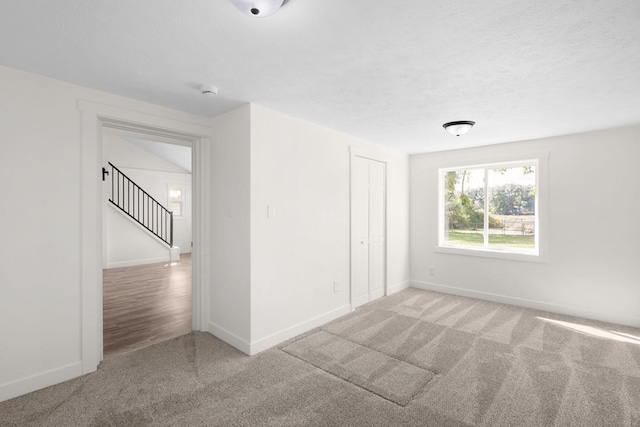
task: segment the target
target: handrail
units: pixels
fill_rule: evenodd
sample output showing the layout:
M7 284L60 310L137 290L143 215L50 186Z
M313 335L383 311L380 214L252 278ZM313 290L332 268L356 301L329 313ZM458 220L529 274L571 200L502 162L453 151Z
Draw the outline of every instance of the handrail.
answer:
M111 166L111 196L109 201L120 210L138 223L159 239L170 247L173 247L173 213L166 208L115 166L110 162L107 163Z

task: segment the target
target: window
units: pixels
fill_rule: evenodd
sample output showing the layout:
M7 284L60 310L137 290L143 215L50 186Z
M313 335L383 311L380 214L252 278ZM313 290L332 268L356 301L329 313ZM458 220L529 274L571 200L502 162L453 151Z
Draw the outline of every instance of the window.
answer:
M183 186L169 186L168 193L168 210L173 212L174 217L179 217L184 216L184 198L185 194Z
M538 159L482 165L473 165L439 170L440 180L440 211L439 248L447 252L472 254L492 254L495 258L505 254L515 254L529 256L540 256L539 203L540 163Z

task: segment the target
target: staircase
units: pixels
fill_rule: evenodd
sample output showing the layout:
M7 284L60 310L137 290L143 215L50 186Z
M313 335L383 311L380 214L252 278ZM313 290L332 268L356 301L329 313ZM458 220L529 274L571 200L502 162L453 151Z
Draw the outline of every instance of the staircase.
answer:
M123 213L129 217L170 248L173 249L173 213L166 208L156 200L109 161L109 169L102 168L103 181L105 181L107 176L111 176L111 195L108 201Z

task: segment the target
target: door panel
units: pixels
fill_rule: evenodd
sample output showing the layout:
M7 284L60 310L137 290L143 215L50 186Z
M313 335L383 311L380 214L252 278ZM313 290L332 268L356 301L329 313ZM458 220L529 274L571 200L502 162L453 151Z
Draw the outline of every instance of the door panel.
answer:
M354 230L354 239L369 238L369 177L370 173L368 160L360 157L356 157L353 166L353 181L352 207L354 218L353 224Z
M368 160L360 157L355 157L353 164L353 181L352 203L353 227L354 231L352 245L353 291L352 296L356 306L368 302L369 288L369 174L369 164Z
M369 299L372 300L381 296L384 294L385 271L385 164L381 162L371 160L369 163L369 169L370 173L369 178Z
M353 295L354 307L369 302L369 243L365 240L354 241L352 254L353 282Z
M351 255L352 281L352 308L356 307L384 295L386 268L385 220L386 210L385 206L386 194L385 184L386 163L358 156L352 156L351 211L352 245Z

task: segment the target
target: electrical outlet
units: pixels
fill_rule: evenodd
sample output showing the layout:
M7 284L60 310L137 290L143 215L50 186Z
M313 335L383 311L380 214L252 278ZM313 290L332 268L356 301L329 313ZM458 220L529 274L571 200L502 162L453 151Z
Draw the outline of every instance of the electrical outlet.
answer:
M339 286L340 282L337 280L336 279L333 283L333 287L334 293L337 293L339 290Z
M429 266L429 275L431 276L435 276L436 274L436 267L431 266L430 268Z

